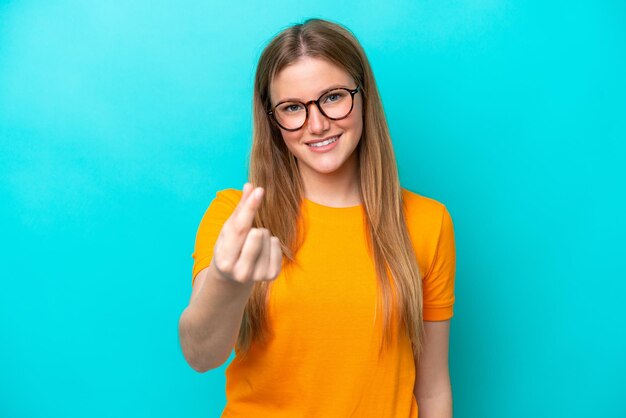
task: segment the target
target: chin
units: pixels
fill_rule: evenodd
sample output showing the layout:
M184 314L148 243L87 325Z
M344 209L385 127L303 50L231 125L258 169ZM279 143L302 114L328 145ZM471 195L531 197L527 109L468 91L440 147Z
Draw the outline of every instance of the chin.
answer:
M344 166L345 162L336 165L320 167L319 166L317 167L313 165L310 166L313 170L319 173L326 174L331 174L338 171Z

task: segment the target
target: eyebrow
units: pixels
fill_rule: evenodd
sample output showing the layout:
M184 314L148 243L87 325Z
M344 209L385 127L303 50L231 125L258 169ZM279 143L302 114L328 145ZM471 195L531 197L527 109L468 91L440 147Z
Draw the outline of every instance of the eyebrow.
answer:
M337 88L350 88L343 84L334 84L322 90L318 93L318 98L324 93L330 90ZM299 98L285 98L280 100L275 104L277 105L281 103L289 101L294 101L303 102L305 101Z

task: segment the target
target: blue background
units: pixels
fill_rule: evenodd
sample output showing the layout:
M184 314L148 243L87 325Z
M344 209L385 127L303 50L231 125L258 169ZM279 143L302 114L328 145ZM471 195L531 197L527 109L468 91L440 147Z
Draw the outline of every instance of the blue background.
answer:
M454 219L457 248L456 305L451 331L450 361L455 417L625 417L623 378L626 374L626 317L619 307L626 288L625 274L626 52L626 5L617 1L484 1L328 2L238 2L236 8L221 2L108 1L0 1L0 275L0 417L218 417L225 404L224 367L200 375L185 363L177 336L178 318L190 299L193 242L200 219L218 189L244 185L251 142L251 96L255 66L264 45L281 29L311 16L342 22L356 34L369 56L383 98L404 187L445 203Z

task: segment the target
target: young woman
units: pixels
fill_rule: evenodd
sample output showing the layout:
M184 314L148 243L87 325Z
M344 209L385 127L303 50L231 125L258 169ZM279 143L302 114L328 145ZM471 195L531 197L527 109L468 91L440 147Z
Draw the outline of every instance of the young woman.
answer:
M351 32L339 24L314 18L283 30L267 45L259 60L254 86L254 126L249 178L242 191L229 188L218 192L200 222L195 245L191 300L180 318L179 333L185 359L196 371L204 372L226 363L234 347L236 356L226 370L227 404L222 417L418 417L424 417L452 417L452 399L448 365L449 322L453 314L455 261L453 224L445 205L401 187L387 124L373 74L362 47Z

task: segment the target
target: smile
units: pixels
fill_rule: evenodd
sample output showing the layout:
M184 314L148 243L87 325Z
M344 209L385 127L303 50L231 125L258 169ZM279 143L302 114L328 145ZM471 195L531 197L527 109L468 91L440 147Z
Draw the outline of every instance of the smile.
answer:
M339 139L341 139L342 134L338 135L323 141L315 143L310 144L306 144L310 150L316 153L325 153L330 151L336 147L338 143Z
M305 144L308 146L314 148L322 148L335 142L338 140L341 134L340 134L323 141L313 143Z

